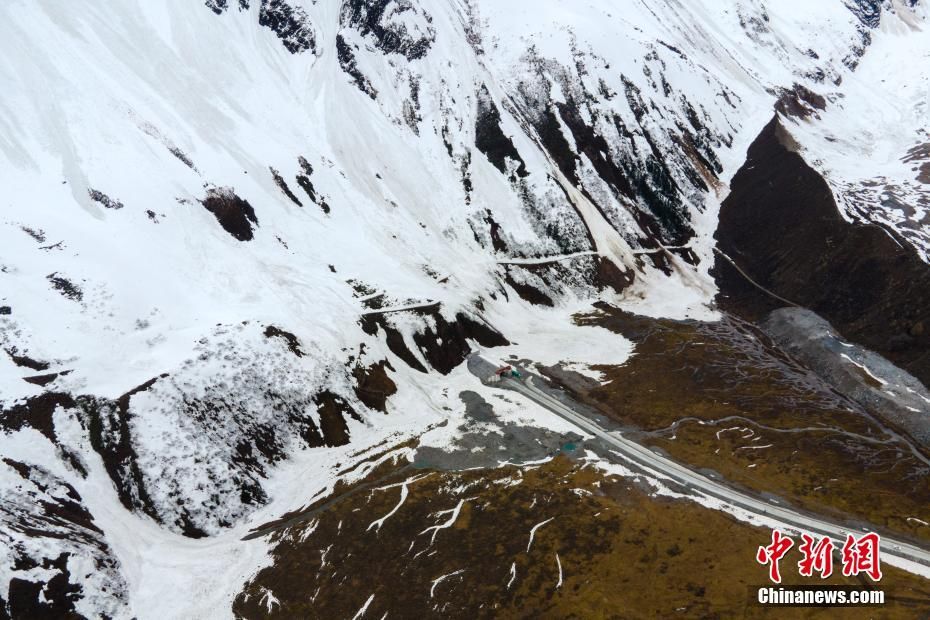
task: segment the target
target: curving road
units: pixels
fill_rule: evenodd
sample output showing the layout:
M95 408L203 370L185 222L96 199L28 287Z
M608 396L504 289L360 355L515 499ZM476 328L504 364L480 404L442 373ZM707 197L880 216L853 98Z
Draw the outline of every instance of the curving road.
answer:
M507 378L494 385L514 390L581 429L597 437L624 457L646 472L669 478L691 491L715 498L752 514L777 521L786 529L830 537L842 547L850 530L837 524L753 497L691 470L639 444L624 438L617 433L607 431L590 419L574 410L537 387L531 375L522 380ZM882 536L881 550L882 560L895 559L917 563L925 567L930 567L930 551L926 550L905 542ZM488 366L494 366L494 362L481 358ZM893 561L889 564L900 564Z

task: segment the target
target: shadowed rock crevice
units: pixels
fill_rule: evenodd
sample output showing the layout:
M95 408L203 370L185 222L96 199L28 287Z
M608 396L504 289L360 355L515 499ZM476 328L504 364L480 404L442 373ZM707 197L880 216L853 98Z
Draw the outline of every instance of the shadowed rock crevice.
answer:
M536 58L532 64L537 73L521 86L522 99L519 105L545 149L560 170L614 226L621 226L609 201L595 195L598 191L590 178L592 174L608 188L613 198L631 215L645 235L639 242L651 247L659 240L666 245L682 245L693 236L689 203L700 206L710 184L715 184L722 167L713 149L727 141L707 127L708 119L683 98L679 105L685 120L675 123L675 129L661 132L656 128L654 102L646 100L636 85L622 76L627 102L635 120L629 124L618 115L598 106L605 94L590 92L578 84L571 71L551 60ZM546 93L553 82L561 89L562 98L558 101L539 94L543 89ZM641 145L643 140L649 146L645 150Z

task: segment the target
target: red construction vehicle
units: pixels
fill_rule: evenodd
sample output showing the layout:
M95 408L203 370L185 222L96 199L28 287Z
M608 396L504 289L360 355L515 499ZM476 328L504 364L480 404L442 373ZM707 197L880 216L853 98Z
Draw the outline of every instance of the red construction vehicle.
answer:
M507 377L518 378L522 377L518 370L514 369L511 365L507 365L499 368L494 372L498 377L502 378Z

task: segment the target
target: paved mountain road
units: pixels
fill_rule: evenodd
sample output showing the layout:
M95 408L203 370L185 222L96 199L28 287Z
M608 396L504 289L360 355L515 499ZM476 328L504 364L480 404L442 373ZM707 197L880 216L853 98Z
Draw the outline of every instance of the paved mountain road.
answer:
M752 514L777 521L786 529L829 537L842 546L850 529L815 516L799 512L789 507L780 505L757 498L693 471L639 444L624 438L619 433L609 432L590 419L537 387L531 375L522 380L507 377L495 385L516 391L584 431L593 435L642 470L659 478L667 477L691 492L714 498ZM881 550L883 560L900 560L888 563L908 569L907 562L913 562L925 569L930 567L930 552L915 545L883 536ZM496 364L481 357L485 368ZM469 368L477 375L477 365L470 364ZM929 575L928 570L919 570L921 574Z

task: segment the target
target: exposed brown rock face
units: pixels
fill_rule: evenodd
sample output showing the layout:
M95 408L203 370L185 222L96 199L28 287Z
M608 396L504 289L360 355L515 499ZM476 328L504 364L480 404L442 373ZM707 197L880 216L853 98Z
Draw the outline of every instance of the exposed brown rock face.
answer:
M472 349L467 342L470 338L484 347L506 346L510 342L490 325L463 312L457 313L453 322L447 321L436 308L413 310L418 314L431 317L432 325L413 335L413 341L416 347L433 368L443 374L447 374L464 361ZM428 371L414 354L402 334L392 324L387 315L365 315L360 322L363 330L372 336L382 329L385 333L385 341L389 349L410 367L421 372Z
M223 229L236 239L240 241L250 241L254 235L253 225L257 226L258 222L254 209L247 201L242 199L230 188L212 188L207 191L207 196L201 202L205 208L213 214Z
M876 225L845 222L839 213L827 182L800 157L785 146L791 139L775 117L748 149L746 162L731 181L731 193L722 205L717 236L719 248L734 260L752 279L776 294L812 310L829 320L844 336L883 355L921 380L925 385L930 384L930 336L920 327L930 319L930 266L923 262L912 247L895 239L892 232ZM746 281L730 264L718 257L715 272L721 291L718 301L723 309L753 320L781 304Z
M387 373L387 369L394 370L386 359L366 367L358 366L352 370L357 384L355 390L356 395L362 403L371 408L386 413L386 399L397 392L396 384Z

